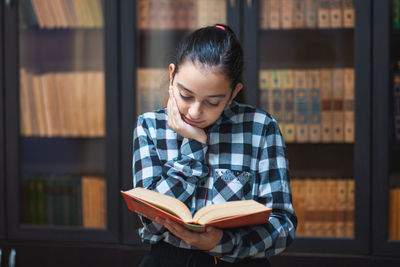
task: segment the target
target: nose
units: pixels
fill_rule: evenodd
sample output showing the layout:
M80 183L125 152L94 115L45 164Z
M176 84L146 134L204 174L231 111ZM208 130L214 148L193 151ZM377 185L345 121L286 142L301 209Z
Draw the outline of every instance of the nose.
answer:
M191 105L188 111L188 113L190 117L190 119L195 120L201 119L200 118L202 114L203 113L202 108L201 102L197 102L197 101Z

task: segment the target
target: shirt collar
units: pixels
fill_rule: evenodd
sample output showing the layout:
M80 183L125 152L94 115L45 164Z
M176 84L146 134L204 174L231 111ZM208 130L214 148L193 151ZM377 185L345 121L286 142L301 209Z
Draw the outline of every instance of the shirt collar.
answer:
M237 111L238 104L236 101L232 101L232 103L227 105L226 106L223 111L220 117L211 125L207 128L212 128L212 127L220 125L225 122L233 122L233 116L236 115Z

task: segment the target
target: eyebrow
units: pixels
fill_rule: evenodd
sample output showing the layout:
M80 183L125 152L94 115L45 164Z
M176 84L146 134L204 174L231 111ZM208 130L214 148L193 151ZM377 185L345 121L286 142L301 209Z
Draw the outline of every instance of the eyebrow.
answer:
M177 82L177 85L184 90L192 94L196 94L193 92L183 85L181 83ZM223 98L227 95L223 94L219 94L215 95L209 95L205 97L218 98Z

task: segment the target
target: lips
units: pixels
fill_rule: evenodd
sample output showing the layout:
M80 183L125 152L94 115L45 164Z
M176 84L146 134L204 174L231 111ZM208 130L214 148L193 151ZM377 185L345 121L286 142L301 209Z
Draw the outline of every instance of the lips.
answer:
M204 121L194 121L189 119L185 117L183 117L183 120L187 123L193 126L195 126L200 124Z

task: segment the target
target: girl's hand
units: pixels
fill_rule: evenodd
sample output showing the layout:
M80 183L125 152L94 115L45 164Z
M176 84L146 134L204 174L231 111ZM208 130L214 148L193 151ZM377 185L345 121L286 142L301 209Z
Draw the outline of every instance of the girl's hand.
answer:
M170 85L169 93L169 97L167 106L168 112L168 125L180 135L183 137L196 140L206 145L207 136L204 130L200 128L191 125L187 123L183 120L178 108L173 92L173 89Z
M172 234L184 241L188 244L196 247L202 250L209 250L215 247L221 240L224 232L220 229L212 227L207 227L206 231L201 233L196 232L189 230L182 226L170 220L164 220L160 218L156 218L156 222L161 225L168 229Z

